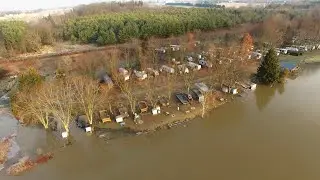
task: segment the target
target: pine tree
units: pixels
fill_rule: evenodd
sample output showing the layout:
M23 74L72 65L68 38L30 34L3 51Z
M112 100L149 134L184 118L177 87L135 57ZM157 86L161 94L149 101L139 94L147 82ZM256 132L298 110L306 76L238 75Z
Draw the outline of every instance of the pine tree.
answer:
M266 55L263 61L258 69L257 73L257 77L260 82L264 84L271 84L279 81L280 80L281 70L280 64L278 58L274 49L270 49Z

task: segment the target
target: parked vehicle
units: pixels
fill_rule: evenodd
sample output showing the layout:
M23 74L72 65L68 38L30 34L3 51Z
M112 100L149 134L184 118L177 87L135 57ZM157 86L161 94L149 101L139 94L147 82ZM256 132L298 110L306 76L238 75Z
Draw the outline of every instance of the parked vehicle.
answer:
M213 64L203 59L200 59L199 62L200 65L204 67L210 68L213 67Z
M185 105L189 103L188 98L186 95L187 94L180 93L176 93L176 95L175 95L177 99L181 102L181 104Z
M140 101L139 103L138 101L138 106L141 113L144 113L148 111L148 106L146 101Z

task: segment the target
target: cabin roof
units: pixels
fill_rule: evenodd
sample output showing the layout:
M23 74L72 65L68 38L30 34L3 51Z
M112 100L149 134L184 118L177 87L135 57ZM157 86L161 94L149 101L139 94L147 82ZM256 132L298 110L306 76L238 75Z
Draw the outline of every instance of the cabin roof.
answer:
M297 64L293 62L280 62L281 68L290 70L290 71L296 68L297 66Z

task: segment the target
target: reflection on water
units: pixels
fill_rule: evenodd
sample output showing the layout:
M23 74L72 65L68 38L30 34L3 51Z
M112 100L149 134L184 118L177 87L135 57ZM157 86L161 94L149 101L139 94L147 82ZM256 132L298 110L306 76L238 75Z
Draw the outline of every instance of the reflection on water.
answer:
M280 85L276 85L278 86L276 87L279 94L283 94L285 90L285 84L278 84Z
M289 80L285 85L272 88L260 85L255 92L250 95L246 102L238 101L228 104L213 111L208 118L190 122L186 128L182 127L174 129L161 131L146 136L128 137L107 141L92 136L88 136L78 129L71 129L75 143L65 148L56 148L56 140L42 130L35 128L18 127L9 121L0 125L0 135L4 135L1 130L16 129L18 133L18 144L26 151L34 151L34 147L44 147L48 145L56 149L54 159L47 164L38 167L23 176L10 178L0 174L2 180L18 179L23 180L34 180L43 177L47 180L94 179L121 179L141 180L148 179L157 180L170 179L174 180L181 179L185 180L208 179L231 180L315 180L320 179L320 140L320 98L319 94L320 90L320 66L314 66L306 65L301 75L295 81Z
M274 96L276 92L276 88L268 88L264 86L258 86L258 87L254 93L255 93L256 99L256 104L259 110L262 111L268 104L272 99Z

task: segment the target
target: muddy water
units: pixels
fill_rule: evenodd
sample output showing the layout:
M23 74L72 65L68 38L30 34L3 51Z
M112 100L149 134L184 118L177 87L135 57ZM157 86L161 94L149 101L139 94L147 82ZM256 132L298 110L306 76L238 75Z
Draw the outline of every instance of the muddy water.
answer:
M82 132L75 130L73 132L76 143L66 148L61 149L54 146L55 141L47 134L36 128L29 128L19 127L4 116L1 116L0 127L0 137L14 130L18 132L18 141L22 149L28 152L34 151L32 147L44 147L48 144L55 148L55 158L47 164L38 167L20 177L8 177L2 174L0 180L7 180L15 179L28 180L42 179L51 180L92 179L102 179L123 180L121 179L146 180L181 179L185 180L206 179L233 180L313 180L320 179L320 95L320 65L307 65L300 77L281 86L273 88L260 87L245 100L238 101L224 106L214 111L207 118L189 123L187 128L182 127L171 130L161 131L151 135L119 138L108 142L94 137L86 136Z

